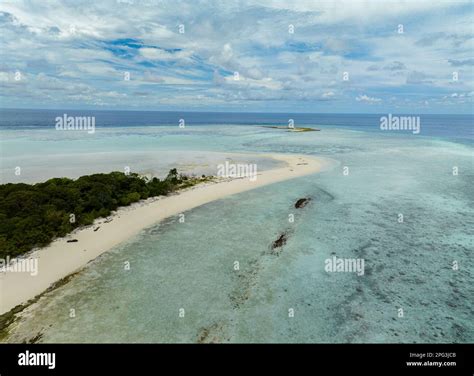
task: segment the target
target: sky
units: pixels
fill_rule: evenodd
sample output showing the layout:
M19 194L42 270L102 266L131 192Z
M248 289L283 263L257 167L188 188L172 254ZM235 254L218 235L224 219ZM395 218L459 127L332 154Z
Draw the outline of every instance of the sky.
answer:
M342 113L456 113L474 113L474 1L449 0L383 1L306 1L302 0L272 1L127 0L105 1L75 0L59 1L0 1L0 108L104 109L145 110Z

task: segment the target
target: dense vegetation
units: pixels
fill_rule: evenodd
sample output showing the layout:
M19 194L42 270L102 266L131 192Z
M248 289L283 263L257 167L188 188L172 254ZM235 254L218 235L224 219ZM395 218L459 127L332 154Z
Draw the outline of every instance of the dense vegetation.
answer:
M33 248L48 245L54 238L64 236L77 227L92 224L97 217L105 217L120 206L125 206L140 200L155 196L165 195L174 190L195 184L198 180L179 175L174 168L163 181L156 178L149 180L134 174L126 175L120 172L83 176L75 180L64 178L54 178L42 183L32 185L28 184L6 184L0 185L0 258L13 257L29 251Z

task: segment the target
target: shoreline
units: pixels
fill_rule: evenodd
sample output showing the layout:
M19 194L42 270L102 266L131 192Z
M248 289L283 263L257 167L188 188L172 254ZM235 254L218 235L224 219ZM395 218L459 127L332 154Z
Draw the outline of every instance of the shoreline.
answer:
M120 208L110 217L97 219L93 225L77 229L65 237L54 240L49 246L31 251L24 259L38 259L38 272L36 276L32 276L28 273L0 273L0 315L7 313L17 306L25 303L43 293L60 280L83 269L88 263L107 251L134 236L142 230L170 217L175 216L200 206L225 197L275 183L320 172L331 165L330 160L303 155L281 154L264 154L259 157L266 156L286 163L287 166L258 172L257 179L253 181L247 178L236 178L204 183L179 191L174 194L148 199L132 205ZM72 239L77 239L77 242L67 242Z

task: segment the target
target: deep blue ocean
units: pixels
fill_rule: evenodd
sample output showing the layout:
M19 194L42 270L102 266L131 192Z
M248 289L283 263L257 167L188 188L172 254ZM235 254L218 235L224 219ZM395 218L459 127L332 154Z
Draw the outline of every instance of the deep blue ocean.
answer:
M54 110L32 110L0 109L0 128L43 128L54 127L56 117L65 114L69 116L94 116L96 120L96 127L132 127L155 126L170 126L177 125L180 119L184 119L187 126L212 125L236 125L287 126L289 119L293 119L295 126L306 126L341 127L370 132L380 132L380 117L388 114L332 114L252 113L212 112L172 112L138 111ZM474 143L474 114L466 115L413 114L407 115L397 114L401 116L419 116L422 130L419 136L438 137L462 143Z

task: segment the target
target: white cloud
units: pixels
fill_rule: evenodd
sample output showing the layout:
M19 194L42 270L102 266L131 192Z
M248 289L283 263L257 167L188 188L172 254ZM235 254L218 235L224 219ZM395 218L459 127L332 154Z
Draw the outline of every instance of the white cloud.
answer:
M360 102L375 103L381 102L381 99L379 98L374 97L370 97L364 94L365 95L360 95L356 97L356 101Z
M165 61L173 61L187 58L191 55L191 51L183 51L169 52L165 50L156 48L143 47L145 48L140 48L139 52L144 58L152 60Z
M323 93L322 97L325 98L330 98L334 97L335 93L334 95L334 92L330 91L329 92Z
M4 68L0 69L3 94L13 102L27 96L58 101L68 97L89 103L110 103L123 106L145 105L165 96L167 104L185 98L199 98L200 105L284 100L291 106L303 101L340 101L350 107L382 103L399 104L405 102L407 91L422 103L432 103L454 92L463 93L473 92L472 51L472 12L465 7L467 1L390 1L389 5L379 1L253 1L225 2L160 1L160 7L153 2L128 2L78 0L74 4L57 0L45 2L0 2L0 45ZM11 82L12 73L18 69L27 77L22 83L22 90ZM404 24L405 34L397 34L397 23ZM350 82L344 82L341 75L345 71L350 72ZM450 78L455 69L461 78L455 82ZM77 92L80 83L88 88L80 96ZM153 93L144 97L132 96L133 92ZM288 34L288 24L295 25L295 34ZM132 80L124 82L124 72L129 72ZM183 23L186 33L180 34L178 28ZM234 71L239 73L239 81L234 80ZM105 100L98 100L101 92Z

